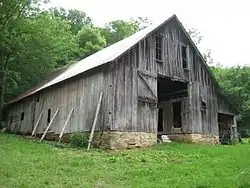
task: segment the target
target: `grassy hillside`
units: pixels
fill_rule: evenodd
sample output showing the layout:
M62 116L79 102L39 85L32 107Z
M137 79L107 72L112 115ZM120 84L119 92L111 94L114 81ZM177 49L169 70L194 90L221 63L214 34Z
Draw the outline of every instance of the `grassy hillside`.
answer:
M120 152L110 151L94 150L88 152L81 150L75 150L67 148L62 149L54 147L50 144L46 144L24 139L18 136L4 134L0 134L0 187L86 187L103 187L107 188L120 187L144 187L169 187L173 188L178 187L192 187L200 188L217 187L221 188L226 187L231 188L235 187L250 188L250 145L222 146L196 145L175 143L164 145L157 145L151 148L121 151Z

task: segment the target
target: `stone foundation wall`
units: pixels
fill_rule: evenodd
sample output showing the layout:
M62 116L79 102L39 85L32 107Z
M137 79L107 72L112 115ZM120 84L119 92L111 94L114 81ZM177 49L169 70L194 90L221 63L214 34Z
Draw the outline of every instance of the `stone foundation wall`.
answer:
M210 134L205 134L193 133L191 134L176 134L168 135L168 136L171 141L186 141L196 143L200 143L215 144L219 143L219 136Z
M157 142L157 133L134 132L95 132L94 135L92 142L95 146L103 148L114 149L125 149L145 147L150 146ZM55 141L59 140L59 135L57 134L48 133L45 137L46 140ZM70 141L70 134L64 134L61 141L67 143ZM37 135L37 137L41 137L43 135Z
M144 147L151 146L157 142L157 133L135 132L115 132L109 131L111 132L95 132L94 135L92 142L94 146L110 149L124 149L139 148ZM215 144L219 143L219 136L210 134L203 134L193 133L191 134L174 134L168 135L169 139L172 141L183 141L196 143L200 143ZM58 141L59 137L59 135L58 134L48 133L45 138L47 140L51 140ZM62 142L64 142L68 143L70 140L70 133L63 135ZM41 134L36 136L41 137Z
M136 132L105 132L101 133L101 132L98 133L99 132L95 133L93 140L93 144L100 145L98 146L105 147L111 149L117 149L128 148L126 149L133 148L137 148L151 146L157 142L157 133Z
M200 142L212 144L218 144L219 142L219 136L210 134L192 134L192 138L193 142Z

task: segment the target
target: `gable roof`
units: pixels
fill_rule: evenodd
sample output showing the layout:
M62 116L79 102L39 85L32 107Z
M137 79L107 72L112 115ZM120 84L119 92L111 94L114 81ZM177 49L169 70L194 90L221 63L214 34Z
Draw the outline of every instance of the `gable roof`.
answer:
M32 95L44 89L69 79L89 70L94 68L112 61L116 59L139 42L140 41L145 38L160 27L173 19L175 19L179 25L197 53L210 74L215 84L223 94L225 96L224 92L220 87L213 74L203 58L203 57L189 35L182 24L179 20L175 14L166 20L149 26L146 28L124 39L105 48L77 62L56 72L52 76L35 87L27 91L13 100L9 102L9 104L14 103L22 99ZM229 100L226 101L231 104Z

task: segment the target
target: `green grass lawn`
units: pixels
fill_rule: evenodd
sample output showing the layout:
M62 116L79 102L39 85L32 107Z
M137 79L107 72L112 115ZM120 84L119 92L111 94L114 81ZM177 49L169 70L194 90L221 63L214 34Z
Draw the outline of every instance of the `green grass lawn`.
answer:
M217 146L174 143L157 145L151 148L121 151L117 152L113 151L93 150L89 152L80 149L76 150L68 148L61 149L55 147L51 144L40 143L36 141L27 140L17 136L6 134L0 134L0 187L94 187L103 187L107 188L120 187L140 187L144 188L149 187L169 187L173 188L178 187L191 187L202 188L215 187L222 188L226 187L231 188L238 187L250 188L250 144L230 146Z

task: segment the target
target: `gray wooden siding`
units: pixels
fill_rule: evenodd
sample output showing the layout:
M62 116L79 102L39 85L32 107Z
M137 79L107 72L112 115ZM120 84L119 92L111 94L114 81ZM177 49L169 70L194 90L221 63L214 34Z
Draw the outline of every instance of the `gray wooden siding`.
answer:
M91 129L98 99L101 91L104 91L101 114L97 125L96 130L110 129L112 125L113 114L113 79L110 73L111 63L110 66L99 68L75 79L59 84L55 87L46 90L39 94L39 103L37 100L38 95L26 99L10 108L8 115L8 123L13 115L11 126L11 131L16 130L16 132L26 133L30 133L42 110L44 111L42 118L37 129L37 133L43 133L47 125L47 119L48 109L51 109L51 120L58 107L60 110L53 123L49 131L59 135L61 131L64 123L71 109L74 108L74 112L66 129L65 132L88 131ZM25 114L24 120L20 122L22 110ZM21 126L21 129L17 128Z
M137 70L138 55L136 47L125 54L114 63L114 122L111 130L116 131L125 131L152 132L156 132L157 128L157 107L156 109L157 101L157 80L155 75L148 75L147 72L141 72Z
M34 107L34 105L33 100L28 100L26 99L21 102L16 104L13 108L11 108L8 114L8 119L7 123L10 124L11 124L10 131L16 133L22 132L23 133L31 132L32 128L31 126L31 122L32 122L34 117L33 116L32 111ZM21 114L24 113L24 118L21 122Z

